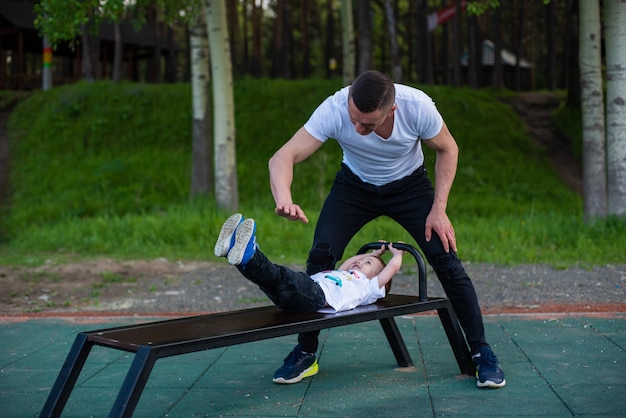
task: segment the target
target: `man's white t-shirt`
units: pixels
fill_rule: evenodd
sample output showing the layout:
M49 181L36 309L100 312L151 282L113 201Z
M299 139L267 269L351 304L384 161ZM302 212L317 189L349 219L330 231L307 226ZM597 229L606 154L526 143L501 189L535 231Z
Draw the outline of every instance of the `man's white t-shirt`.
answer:
M343 163L364 182L380 186L408 176L423 164L424 159L420 139L427 140L437 135L443 127L443 119L431 98L422 91L405 85L395 84L396 94L395 103L397 107L394 113L394 124L391 136L386 139L373 132L367 135L361 135L357 133L348 113L348 101L349 87L343 88L322 102L304 125L305 130L317 139L323 142L331 138L338 141L343 151Z
M343 271L333 270L320 272L311 276L311 279L320 285L326 297L326 301L330 308L324 308L319 310L319 312L339 312L349 310L358 306L370 304L381 298L385 297L385 287L379 287L377 276L369 280L363 273L356 271Z

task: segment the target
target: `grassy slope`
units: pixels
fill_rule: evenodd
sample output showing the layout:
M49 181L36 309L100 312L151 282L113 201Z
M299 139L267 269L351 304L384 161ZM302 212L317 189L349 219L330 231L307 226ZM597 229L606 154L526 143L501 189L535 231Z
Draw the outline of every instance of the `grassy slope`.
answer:
M189 85L148 85L101 82L60 87L34 95L14 110L9 126L12 144L14 197L12 211L0 225L10 239L0 247L0 262L39 262L43 257L72 253L85 256L209 258L215 237L227 213L217 211L211 199L188 202L191 147L191 102ZM458 237L461 257L467 260L503 263L546 262L558 265L622 262L624 244L613 245L625 231L624 222L613 220L588 226L581 220L582 200L558 181L543 152L532 144L515 114L490 92L444 87L427 87L461 148L459 169L448 207ZM304 122L314 107L340 85L337 80L241 80L235 84L238 171L241 211L259 220L258 233L264 249L280 261L302 263L307 254L319 208L337 169L342 154L334 142L324 146L316 155L295 168L294 199L306 210L312 223L304 226L274 216L267 171L268 158ZM400 228L384 218L367 226L353 241L348 254L364 243L382 238L412 242ZM427 165L432 168L434 154L427 150Z

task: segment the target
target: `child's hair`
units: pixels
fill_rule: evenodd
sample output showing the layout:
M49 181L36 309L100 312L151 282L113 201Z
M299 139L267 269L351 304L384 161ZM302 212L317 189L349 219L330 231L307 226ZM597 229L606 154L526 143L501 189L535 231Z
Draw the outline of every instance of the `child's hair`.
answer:
M392 279L391 279L386 283L385 288L385 294L388 294L390 292L392 283Z
M373 257L379 260L382 266L381 271L386 267L386 263L382 258L381 256L375 256L372 254Z

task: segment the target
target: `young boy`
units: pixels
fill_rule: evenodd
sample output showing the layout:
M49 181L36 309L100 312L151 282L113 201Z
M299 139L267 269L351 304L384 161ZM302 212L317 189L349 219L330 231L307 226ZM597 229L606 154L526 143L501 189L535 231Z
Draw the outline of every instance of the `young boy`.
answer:
M256 225L253 219L244 219L242 215L237 213L228 218L223 225L214 248L215 256L227 257L229 263L236 266L243 276L259 286L275 305L288 312L338 312L352 309L358 306L370 304L386 295L386 286L401 267L404 251L395 249L391 243L386 245L393 256L386 265L380 257L385 251L385 244L381 243L381 248L372 252L354 256L345 261L337 270L320 272L312 276L272 263L259 249L255 238Z
M257 285L277 307L290 312L338 312L352 309L358 306L374 303L377 299L385 297L391 278L400 269L404 251L395 249L391 243L386 244L393 256L386 265L380 257L385 250L385 244L381 243L381 248L372 252L351 257L342 264L338 270L324 271L311 276L271 262L259 249L255 238L256 225L253 219L246 219L238 213L229 217L223 225L214 248L214 255L227 258L229 263L236 266L242 275ZM297 361L302 370L296 374L290 375L281 367L274 375L273 382L281 384L291 384L318 373L319 368L315 355L301 350L299 343L285 360L285 365Z

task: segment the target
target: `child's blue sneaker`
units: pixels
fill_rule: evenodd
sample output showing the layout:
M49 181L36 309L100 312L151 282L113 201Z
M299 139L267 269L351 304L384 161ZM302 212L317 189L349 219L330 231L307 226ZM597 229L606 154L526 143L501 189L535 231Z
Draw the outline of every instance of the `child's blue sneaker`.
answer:
M230 216L224 223L221 229L216 243L214 249L214 254L219 257L226 257L229 251L235 242L235 232L237 228L244 218L242 214L237 213Z
M254 219L246 219L240 223L235 232L235 240L234 244L230 249L227 256L228 262L232 265L244 265L252 258L257 247L255 234L256 226Z

